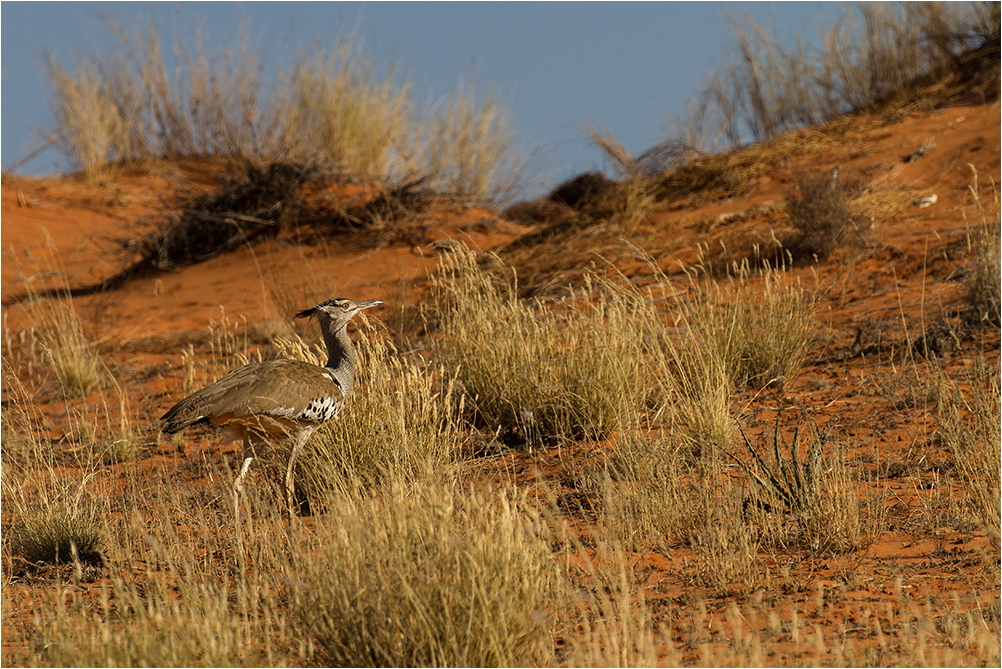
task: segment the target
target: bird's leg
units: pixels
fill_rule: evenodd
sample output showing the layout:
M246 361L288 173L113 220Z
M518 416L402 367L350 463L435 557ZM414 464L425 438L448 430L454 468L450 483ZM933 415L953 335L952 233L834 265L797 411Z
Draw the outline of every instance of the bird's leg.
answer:
M235 523L237 547L240 559L242 560L242 529L240 519L240 497L244 495L244 480L251 464L254 458L254 449L251 441L251 437L248 433L244 439L244 455L242 464L239 472L233 484L234 523Z
M244 493L244 480L249 470L249 468L255 456L255 451L249 435L245 440L245 445L242 464L239 472L233 483L233 489L235 498Z
M306 442L311 432L307 431L300 434L294 441L287 468L284 484L284 489L290 520L296 515L294 511L294 470L296 461Z

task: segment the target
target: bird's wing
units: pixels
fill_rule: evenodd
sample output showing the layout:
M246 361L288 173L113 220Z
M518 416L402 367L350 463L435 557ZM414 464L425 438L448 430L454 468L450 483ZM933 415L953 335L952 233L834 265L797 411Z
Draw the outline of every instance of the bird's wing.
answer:
M217 382L198 391L175 405L162 418L167 424L163 430L168 433L176 432L198 421L225 417L230 419L254 416L266 416L319 423L332 418L343 403L343 392L332 372L324 368L297 360L277 360L248 365L233 370Z

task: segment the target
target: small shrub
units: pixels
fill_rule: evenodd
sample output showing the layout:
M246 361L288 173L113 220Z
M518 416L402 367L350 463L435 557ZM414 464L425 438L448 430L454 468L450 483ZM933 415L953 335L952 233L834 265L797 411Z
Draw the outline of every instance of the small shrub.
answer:
M72 562L74 549L79 560L86 561L99 557L103 542L103 534L97 519L85 512L77 510L45 509L24 517L15 532L15 552L29 563L50 563L55 564Z
M381 75L355 35L345 36L334 49L300 48L277 58L296 65L267 78L268 51L252 43L244 29L233 46L199 33L192 41L178 33L167 57L161 32L152 23L147 27L112 27L117 43L110 52L82 54L72 72L50 57L47 70L55 93L50 101L55 123L47 138L93 181L118 163L195 155L254 158L264 162L295 163L366 181L429 179L435 188L469 200L486 201L503 197L517 185L522 162L514 154L508 112L495 93L477 96L474 85L460 86L443 102L425 107L415 103L410 82L392 69ZM228 240L236 227L256 232L261 226L246 219L234 219L218 233Z
M633 234L658 202L658 194L661 187L659 179L648 171L650 159L634 158L611 132L589 126L584 129L591 141L613 165L623 183L600 184L605 187L589 195L583 202L585 210L594 218L610 218L626 234ZM586 174L578 179L590 177Z
M999 8L996 3L974 2L966 3L853 3L829 26L821 26L812 40L798 34L791 39L764 29L746 17L731 20L732 45L724 55L724 62L708 75L706 85L689 104L689 122L682 127L698 125L698 137L724 138L733 145L747 138L749 131L756 141L777 136L796 128L820 124L857 111L905 98L921 86L926 86L949 73L957 75L940 95L968 94L975 99L998 99Z
M72 73L51 57L46 62L49 78L55 93L49 104L55 120L55 129L47 140L69 158L71 166L83 169L86 179L92 183L99 181L109 168L108 162L115 156L115 150L123 141L128 132L128 127L120 115L114 100L105 87L99 67L90 62L81 62Z
M865 240L865 227L861 217L853 212L850 202L850 188L834 174L804 174L798 178L796 187L786 195L786 207L793 232L783 243L786 250L796 259L826 259L838 249L846 245L861 247Z
M489 92L478 101L475 87L461 85L421 124L424 134L421 140L422 166L417 169L430 176L431 184L439 191L449 193L466 201L480 203L502 200L517 188L522 167L513 150L514 132L510 125L507 111L493 91Z
M664 407L672 432L689 455L707 461L717 460L722 449L728 447L734 432L734 422L731 415L730 404L735 388L732 372L719 348L714 347L711 341L697 336L690 330L682 333L662 332L661 353L652 357L656 378L661 390ZM710 326L710 321L704 321L703 325Z
M68 397L83 397L100 382L98 355L84 336L79 318L73 310L71 304L57 306L53 305L44 308L51 320L38 330L39 340L58 382L59 389Z
M132 272L155 269L164 270L196 263L264 236L274 236L302 218L310 218L302 192L305 184L318 182L322 175L315 169L288 162L278 162L259 167L248 161L240 172L228 178L214 191L182 195L174 208L178 213L168 215L158 229L139 242L139 258Z
M99 510L85 495L86 480L73 481L57 478L50 462L28 462L12 471L9 466L3 475L4 505L12 511L17 520L12 526L13 552L30 564L45 563L55 564L94 560L99 556L105 544L104 524L99 517Z

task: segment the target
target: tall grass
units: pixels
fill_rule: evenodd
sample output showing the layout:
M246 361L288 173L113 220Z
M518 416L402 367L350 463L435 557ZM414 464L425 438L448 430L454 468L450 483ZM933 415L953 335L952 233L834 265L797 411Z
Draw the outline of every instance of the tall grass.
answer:
M198 33L188 43L181 34L165 55L163 39L157 27L151 23L147 27L117 25L111 28L119 50L105 57L95 52L76 57L76 69L71 71L51 56L46 63L54 92L50 102L56 120L49 140L92 180L116 162L209 153L219 155L248 155L275 150L278 142L278 110L266 105L261 46L253 44L244 30L236 47L217 41L212 48L207 35Z
M83 571L72 588L59 585L36 592L34 620L28 632L34 641L25 645L30 654L20 662L73 666L153 666L206 664L216 666L303 663L308 651L293 635L293 625L281 599L281 575L287 562L281 528L273 522L261 522L245 545L246 556L235 556L231 513L225 506L211 503L216 490L198 491L172 484L177 480L159 471L141 475L133 469L118 498L102 513L104 567L102 584L96 597L86 597L79 580L93 581L96 575ZM277 518L277 504L268 505L259 498L256 508L263 521ZM95 479L108 479L110 474L97 470Z
M383 487L381 496L371 498L352 496L329 502L333 511L317 528L318 542L316 556L302 564L290 593L293 610L315 640L321 662L341 666L528 666L546 662L549 657L548 626L555 574L542 524L527 522L517 510L526 501L499 496L460 495L448 487L432 486L402 487L398 484Z
M281 141L282 151L289 160L319 165L331 170L369 179L386 176L406 166L393 162L404 160L399 150L409 139L416 119L409 82L398 83L392 69L382 78L376 74L374 64L349 41L331 51L322 50L311 58L299 60L291 73L290 98Z
M820 27L814 44L801 35L792 40L765 30L747 17L730 18L732 41L723 62L707 76L707 84L689 105L689 117L675 121L675 133L711 144L723 140L733 145L750 138L766 139L799 127L822 123L900 95L927 75L938 76L951 70L966 77L965 53L983 46L989 50L984 57L990 71L994 57L994 74L987 70L982 76L985 82L998 77L999 8L997 3L979 2L951 3L859 3L852 4L832 26Z
M438 325L443 335L436 352L446 368L455 372L479 421L488 428L515 432L516 439L534 446L558 438L604 438L613 432L625 417L633 417L645 399L643 355L643 320L649 316L631 294L599 281L586 285L580 293L574 291L559 305L546 305L539 301L523 301L518 297L515 277L493 256L485 257L485 264L495 264L495 272L480 264L472 252L460 249L443 259L440 274L434 278Z
M694 453L719 455L719 448L727 446L735 434L729 402L738 386L782 387L794 379L806 359L809 348L815 296L814 292L787 278L782 270L767 270L756 285L750 282L747 265L738 268L737 276L722 284L711 282L694 288L691 295L676 302L668 312L668 318L654 335L659 354L651 358L652 368L666 402L666 411L677 437Z
M292 69L272 68L272 56L242 28L234 45L212 40L200 31L189 39L180 30L167 50L157 25L113 27L118 48L106 55L95 53L81 54L71 68L50 57L46 64L53 91L50 101L55 121L48 140L92 181L121 161L147 161L191 155L239 156L265 162L293 162L356 178L391 182L422 179L444 191L479 202L504 197L517 181L521 162L514 151L507 110L495 94L477 95L475 87L460 85L440 103L424 105L415 102L412 84L392 67L381 73L358 39L350 34L333 47L297 47L289 56Z
M416 132L418 142L418 170L432 175L432 184L443 190L474 201L482 202L504 197L515 192L519 184L522 166L514 149L515 134L510 124L508 113L496 91L492 90L479 96L473 84L460 84L457 88L425 114Z
M30 350L29 357L34 358L36 351L41 354L51 385L66 398L84 397L102 381L102 362L98 352L84 332L83 323L76 311L65 270L59 259L53 257L54 242L46 231L46 243L38 257L30 255L25 260L12 253L8 261L16 263L24 272L18 274L19 287L23 290L24 300L23 308L28 318L29 326L21 335ZM5 324L5 359L14 374L19 373L11 356L15 353L12 346L13 342Z

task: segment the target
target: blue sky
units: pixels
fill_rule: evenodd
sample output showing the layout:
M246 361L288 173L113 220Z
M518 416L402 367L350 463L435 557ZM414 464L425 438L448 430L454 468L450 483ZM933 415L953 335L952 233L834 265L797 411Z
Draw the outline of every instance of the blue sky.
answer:
M49 53L68 66L84 51L108 49L116 42L107 18L143 24L150 15L168 40L178 24L190 35L196 25L214 39L235 41L241 21L249 27L252 39L276 54L291 44L330 44L355 27L367 54L379 67L402 66L412 79L418 100L435 100L448 94L463 79L474 79L479 87L495 86L508 107L521 147L537 150L532 164L537 188L548 188L565 178L587 170L603 168L602 156L583 139L580 125L586 122L612 130L630 151L638 153L660 141L670 113L682 113L686 98L695 95L714 65L721 65L730 35L727 13L740 21L745 15L780 35L813 37L820 22L830 24L844 8L834 3L657 2L643 3L340 3L216 2L150 3L10 2L0 3L0 124L0 150L5 171L16 165L32 147L32 132L48 128L51 121L47 103L51 91L42 62ZM17 167L20 173L45 174L67 170L65 157L51 149Z

